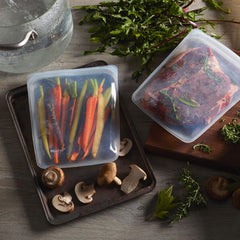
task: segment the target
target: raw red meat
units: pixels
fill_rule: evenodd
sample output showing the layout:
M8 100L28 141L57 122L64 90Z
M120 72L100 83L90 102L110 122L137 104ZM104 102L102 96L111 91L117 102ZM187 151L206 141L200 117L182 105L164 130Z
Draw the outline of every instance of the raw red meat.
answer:
M166 123L171 124L181 124L193 126L197 124L203 124L207 125L216 115L228 105L232 97L238 90L238 86L232 84L230 78L222 71L216 58L213 54L210 48L204 47L199 47L188 50L180 54L165 65L155 78L147 87L140 104L149 112Z

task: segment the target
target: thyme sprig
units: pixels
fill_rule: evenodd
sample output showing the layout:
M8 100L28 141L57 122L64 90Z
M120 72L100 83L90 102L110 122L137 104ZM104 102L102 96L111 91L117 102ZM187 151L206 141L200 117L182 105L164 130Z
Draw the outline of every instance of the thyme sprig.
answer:
M173 223L177 221L180 221L183 217L187 216L190 210L194 207L205 207L207 206L207 202L205 198L203 196L201 192L201 187L199 183L198 182L197 178L189 168L183 168L182 172L180 174L180 178L181 182L184 186L185 190L187 194L184 201L180 202L180 203L174 216L172 217L171 222Z

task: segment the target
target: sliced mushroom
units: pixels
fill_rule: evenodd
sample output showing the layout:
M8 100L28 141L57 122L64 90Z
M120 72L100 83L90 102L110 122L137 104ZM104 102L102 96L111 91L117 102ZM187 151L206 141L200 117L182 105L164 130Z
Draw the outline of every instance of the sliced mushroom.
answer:
M72 197L69 193L65 192L63 195L59 194L55 195L52 200L52 204L57 210L61 212L68 213L72 212L74 209L74 203L72 201Z
M240 209L240 189L238 189L234 191L232 195L232 199L233 205L235 208Z
M128 154L128 153L131 149L133 144L132 145L132 140L128 138L124 138L120 141L120 145L119 156L124 156Z
M79 201L83 203L88 203L92 202L93 198L92 196L96 193L96 191L94 187L94 183L87 185L85 182L81 181L75 185L75 193Z
M229 185L229 181L226 177L220 176L213 176L209 178L208 179L205 187L207 194L208 192L209 197L210 197L217 200L223 200L230 196L231 192L225 188Z
M54 188L58 187L62 185L65 179L65 176L63 170L61 168L54 166L50 167L49 167L43 171L42 176L42 180L43 184L50 188Z
M147 173L146 175L145 171L135 164L132 164L129 166L131 170L130 171L129 175L125 178L124 179L121 186L121 190L127 194L128 194L134 190L137 186L140 180L141 179L146 180L147 178Z
M97 179L97 182L99 186L107 185L113 182L114 182L118 185L121 185L121 180L116 176L117 172L117 168L116 163L112 162L110 162L105 164L100 168Z

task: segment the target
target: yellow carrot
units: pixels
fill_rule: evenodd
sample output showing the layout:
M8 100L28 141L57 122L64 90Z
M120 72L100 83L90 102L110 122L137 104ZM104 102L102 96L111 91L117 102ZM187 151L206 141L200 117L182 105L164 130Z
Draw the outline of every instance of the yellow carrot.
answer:
M92 154L93 158L95 158L98 152L99 147L101 139L104 126L104 121L105 107L105 103L103 95L101 92L99 92L98 99L97 120L95 135L92 150Z
M76 109L75 115L71 129L69 137L69 145L67 157L70 158L72 151L73 145L77 130L77 128L79 120L81 114L82 106L86 91L88 83L86 80L81 91L81 93L79 97L77 98Z
M105 109L112 95L112 87L108 87L104 92L103 94L105 102Z
M40 85L39 87L41 95L42 96L38 99L37 108L39 120L39 123L41 135L44 147L50 159L51 159L51 155L50 155L48 142L47 135L46 118L46 112L44 104L44 97L43 86Z

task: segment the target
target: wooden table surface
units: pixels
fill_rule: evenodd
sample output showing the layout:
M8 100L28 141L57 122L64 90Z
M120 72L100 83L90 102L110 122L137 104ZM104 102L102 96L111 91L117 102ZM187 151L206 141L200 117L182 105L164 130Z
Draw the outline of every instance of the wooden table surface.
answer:
M218 202L208 199L208 207L204 209L193 211L185 218L181 222L170 225L157 220L145 221L147 214L153 209L157 193L170 185L179 185L178 178L178 172L181 168L186 167L186 160L179 161L148 153L147 154L157 180L157 184L153 191L135 199L62 225L52 226L47 222L29 169L5 100L5 95L8 90L26 84L28 74L12 74L0 72L0 107L1 111L0 126L0 239L14 240L51 239L63 240L82 239L96 240L111 239L121 240L126 239L146 239L177 240L181 239L188 240L222 240L229 239L236 240L240 239L240 211L232 206L231 198L223 202ZM119 78L120 92L124 97L127 106L142 143L146 139L151 120L132 103L131 96L139 84L131 79L131 74L138 65L138 61L132 58L120 58L102 54L83 56L81 52L94 46L88 41L87 26L77 26L81 15L78 11L72 11L74 23L74 33L70 44L64 53L54 62L39 71L58 69L72 68L96 60L103 60L118 67L119 71ZM217 25L215 33L224 34L220 41L230 48L240 50L240 26L226 23ZM209 176L222 173L219 169L209 168L199 165L191 164L191 170L199 176L199 180L203 185ZM228 18L234 18L240 20L240 0L224 0L225 6L232 8L232 13ZM70 0L70 6L92 3L98 1L84 0ZM196 6L202 4L200 0L195 2Z

